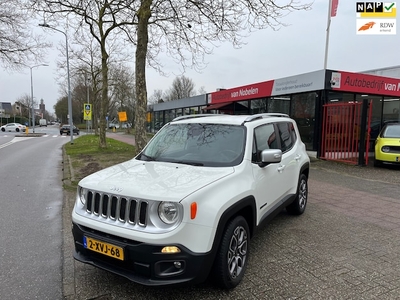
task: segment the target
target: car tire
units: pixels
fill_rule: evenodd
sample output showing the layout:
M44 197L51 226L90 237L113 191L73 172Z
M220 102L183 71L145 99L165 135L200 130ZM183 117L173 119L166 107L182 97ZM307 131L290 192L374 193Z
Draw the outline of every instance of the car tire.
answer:
M19 132L20 131L19 128L16 128L16 132Z
M308 194L308 180L306 175L305 174L301 174L299 179L296 197L294 201L289 205L285 208L289 214L296 215L302 215L305 210L307 204Z
M231 289L237 286L241 281L244 275L248 263L249 255L249 246L250 234L249 227L244 217L238 216L231 220L228 224L223 235L216 258L214 263L213 274L214 283L220 287L226 289Z
M5 128L1 128L1 131L5 132Z

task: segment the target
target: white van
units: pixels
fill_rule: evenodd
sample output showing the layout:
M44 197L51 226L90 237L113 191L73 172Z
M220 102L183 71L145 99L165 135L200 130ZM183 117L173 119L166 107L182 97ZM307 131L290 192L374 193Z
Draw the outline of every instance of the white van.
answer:
M47 120L45 119L40 119L39 122L40 127L45 126L47 127Z

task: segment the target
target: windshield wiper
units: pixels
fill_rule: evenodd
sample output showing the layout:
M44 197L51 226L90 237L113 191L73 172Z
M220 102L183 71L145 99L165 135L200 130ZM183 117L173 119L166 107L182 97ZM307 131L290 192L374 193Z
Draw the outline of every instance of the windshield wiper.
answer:
M183 161L177 161L173 163L176 163L189 165L196 166L204 166L204 164L202 163L197 162Z

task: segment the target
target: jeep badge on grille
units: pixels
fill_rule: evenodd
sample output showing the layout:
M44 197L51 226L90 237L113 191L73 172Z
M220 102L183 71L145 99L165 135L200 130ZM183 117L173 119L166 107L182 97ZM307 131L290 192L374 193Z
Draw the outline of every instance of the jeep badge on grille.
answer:
M111 185L110 190L118 193L122 192L123 189L119 187L116 186L112 186Z

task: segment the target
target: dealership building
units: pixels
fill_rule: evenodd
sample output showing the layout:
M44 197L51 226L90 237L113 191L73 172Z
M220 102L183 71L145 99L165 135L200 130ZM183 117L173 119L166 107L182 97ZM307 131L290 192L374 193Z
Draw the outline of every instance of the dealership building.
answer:
M149 129L154 131L176 117L189 114L213 113L234 114L286 113L297 121L301 137L306 145L308 151L313 152L319 157L324 157L328 148L341 149L347 145L347 141L339 140L339 136L347 136L355 140L352 132L357 128L364 135L373 141L383 124L389 121L400 121L400 66L386 69L373 70L357 73L335 70L321 70L278 79L270 80L217 91L184 99L160 103L149 106L148 113ZM328 138L332 144L324 144ZM333 147L337 142L341 145Z

